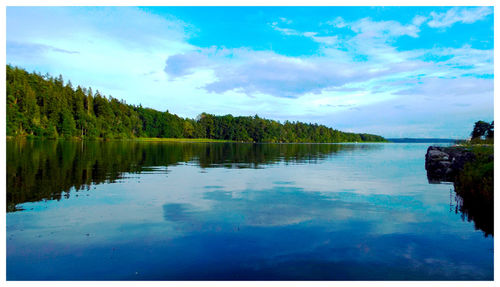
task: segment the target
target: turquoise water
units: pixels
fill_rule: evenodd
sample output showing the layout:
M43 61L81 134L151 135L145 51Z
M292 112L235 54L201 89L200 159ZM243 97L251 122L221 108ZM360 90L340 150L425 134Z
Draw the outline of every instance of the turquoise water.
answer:
M7 141L7 280L493 280L493 236L487 236L459 212L452 184L428 184L424 165L425 153L429 144L236 144L95 142L30 141Z

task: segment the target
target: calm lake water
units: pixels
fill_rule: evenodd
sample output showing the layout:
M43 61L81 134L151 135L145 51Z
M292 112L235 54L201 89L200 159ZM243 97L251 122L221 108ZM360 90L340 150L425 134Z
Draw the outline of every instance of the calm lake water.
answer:
M7 280L493 280L493 237L479 229L461 213L451 184L429 184L424 165L426 149L431 144L249 144L26 141L8 140L7 148Z

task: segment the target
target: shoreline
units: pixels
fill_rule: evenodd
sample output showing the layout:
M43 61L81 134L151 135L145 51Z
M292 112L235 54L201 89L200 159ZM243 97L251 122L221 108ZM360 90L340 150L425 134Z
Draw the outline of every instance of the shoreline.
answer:
M475 143L467 145L458 145L450 147L445 147L429 146L426 155L425 166L429 183L439 184L444 182L453 184L455 192L459 197L459 203L458 208L468 219L474 221L476 229L481 229L486 236L494 234L493 225L494 195L494 175L493 171L494 167L494 144Z
M114 139L92 138L83 139L78 137L68 138L61 137L59 138L50 138L26 135L20 136L6 136L6 140L17 140L21 139L26 140L56 140L79 141L106 141L110 142L115 141L146 142L170 142L193 143L241 143L264 144L351 144L380 143L393 143L388 141L371 141L349 142L259 142L243 141L223 140L219 139L197 138L132 138Z
M28 136L24 135L22 136L6 136L7 140L54 140L79 141L105 141L109 142L116 141L124 141L147 142L180 142L203 143L213 142L230 143L238 143L238 141L224 140L217 139L199 138L121 138L123 139L118 138L114 139L94 138L85 138L83 139L78 137L68 138L61 137L57 138L50 138L34 136Z

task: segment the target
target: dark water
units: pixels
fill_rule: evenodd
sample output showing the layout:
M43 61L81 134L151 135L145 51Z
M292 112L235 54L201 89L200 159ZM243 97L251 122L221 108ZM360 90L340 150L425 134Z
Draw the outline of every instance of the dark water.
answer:
M30 141L7 141L7 280L335 280L493 280L493 237L475 228L476 224L460 214L452 185L428 183L423 161L428 144L261 144L220 144Z

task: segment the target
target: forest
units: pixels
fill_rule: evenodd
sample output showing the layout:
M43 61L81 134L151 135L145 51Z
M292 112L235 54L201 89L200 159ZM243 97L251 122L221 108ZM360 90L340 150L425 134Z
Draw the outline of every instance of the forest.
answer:
M382 142L386 141L383 137L376 135L343 132L323 125L299 122L281 122L262 118L258 116L233 116L229 114L221 116L206 113L202 113L194 119L180 117L168 111L163 112L150 108L128 104L122 100L103 95L97 90L78 86L74 87L70 80L65 83L62 76L55 77L34 72L30 73L21 68L7 65L6 80L7 99L6 124L7 136L25 136L30 137L78 139L106 139L157 138L202 138L246 142L292 143L297 142L333 143L340 142Z

